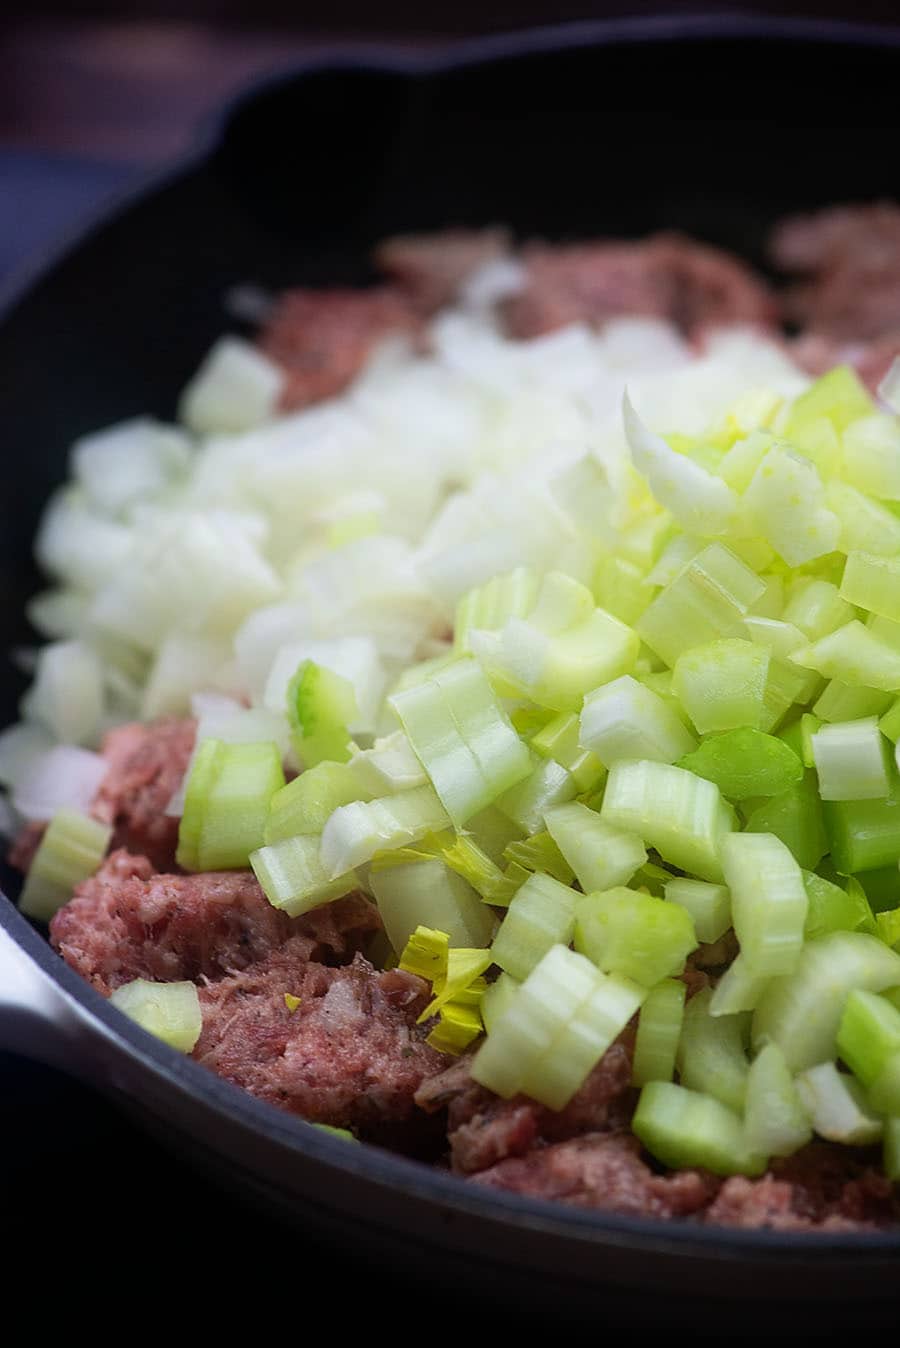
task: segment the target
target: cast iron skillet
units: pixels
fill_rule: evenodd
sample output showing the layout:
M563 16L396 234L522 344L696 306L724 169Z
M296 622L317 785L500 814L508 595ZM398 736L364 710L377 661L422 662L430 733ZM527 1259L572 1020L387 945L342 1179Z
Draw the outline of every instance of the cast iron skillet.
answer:
M5 646L27 639L21 605L37 585L29 549L42 501L63 475L66 448L77 434L144 410L171 417L176 393L226 322L221 297L232 284L359 283L368 279L366 256L372 242L393 231L506 221L522 233L554 237L634 234L674 226L733 249L760 264L766 228L786 210L896 194L888 148L897 141L896 81L900 35L817 23L708 19L595 23L467 43L427 58L347 51L255 90L235 106L207 147L89 230L9 298L0 329L0 425L9 468L0 535ZM129 1107L180 1151L218 1167L229 1180L317 1232L409 1268L515 1297L520 1308L545 1300L595 1306L600 1286L670 1295L805 1297L892 1296L900 1235L806 1237L726 1231L583 1212L485 1191L391 1154L341 1143L254 1100L134 1028L68 969L4 897L0 903L0 1041L82 1075ZM4 671L0 697L6 720L15 718L16 677Z

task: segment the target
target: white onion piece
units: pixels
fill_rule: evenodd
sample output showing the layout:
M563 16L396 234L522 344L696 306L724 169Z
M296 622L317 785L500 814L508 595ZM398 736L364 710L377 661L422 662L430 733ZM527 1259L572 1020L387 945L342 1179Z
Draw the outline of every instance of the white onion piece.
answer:
M97 654L82 641L53 642L39 652L35 681L23 701L30 717L46 725L55 739L68 744L91 744L99 738L103 719L104 701L104 672Z
M27 774L33 764L53 746L53 737L45 727L29 721L22 721L3 730L0 734L0 784L9 787L15 787L21 778Z
M106 774L109 764L101 755L71 745L56 745L34 761L15 786L12 797L12 803L17 812L29 821L45 821L51 819L58 809L67 807L83 813L87 812Z
M255 347L239 338L225 337L215 343L197 373L183 392L179 407L180 419L192 430L200 434L245 431L266 421L274 414L285 380L284 372Z
M74 477L84 489L89 505L108 515L117 515L135 503L144 502L162 494L176 476L186 472L190 459L190 442L182 431L161 424L147 417L136 417L75 441L71 451L71 466Z

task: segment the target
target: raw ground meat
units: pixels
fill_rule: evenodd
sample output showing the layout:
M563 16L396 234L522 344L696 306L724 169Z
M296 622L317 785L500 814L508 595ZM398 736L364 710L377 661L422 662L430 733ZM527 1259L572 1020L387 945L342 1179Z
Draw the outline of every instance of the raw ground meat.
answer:
M510 233L501 227L479 230L452 229L433 234L416 234L391 237L379 244L373 254L376 265L402 288L421 311L430 314L455 300L466 281L485 264L509 255Z
M193 719L164 719L149 724L129 723L111 730L104 739L102 753L110 765L90 810L95 818L114 827L112 847L126 849L138 856L148 858L157 870L173 870L180 820L164 814L166 807L182 780L194 747L196 724Z
M521 253L528 279L525 289L505 302L502 308L508 333L519 338L535 337L579 320L596 325L625 314L667 317L688 335L697 335L709 328L731 323L771 326L777 319L777 303L765 283L738 259L718 250L675 235L659 235L640 242L587 243L563 247L531 245Z
M397 971L379 973L359 954L350 965L335 969L307 962L292 941L244 971L200 988L204 1030L194 1052L195 1060L260 1098L312 1121L353 1128L376 1141L388 1142L398 1125L413 1125L404 1138L409 1150L415 1132L433 1134L424 1115L415 1109L414 1096L424 1079L439 1072L447 1059L427 1045L415 1021L428 996L428 985L417 977ZM300 997L300 1005L291 1013L285 1001L285 993Z
M258 339L262 350L286 372L287 379L281 400L281 410L297 409L340 393L359 372L377 345L391 335L419 338L422 318L409 298L399 288L383 286L367 290L288 290L279 297Z
M51 942L68 963L104 994L138 977L164 982L219 978L266 958L273 950L290 942L294 961L321 960L336 961L349 957L367 934L381 927L376 909L364 897L355 894L293 919L271 907L252 873L239 871L188 875L155 874L148 860L121 850L113 853L96 874L77 888L74 898L57 913L50 925Z

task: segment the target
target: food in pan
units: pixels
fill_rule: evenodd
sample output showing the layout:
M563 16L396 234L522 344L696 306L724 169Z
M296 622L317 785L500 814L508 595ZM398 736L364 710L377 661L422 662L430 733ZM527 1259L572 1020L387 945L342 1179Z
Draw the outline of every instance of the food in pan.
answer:
M472 1183L611 1211L778 1230L864 1230L900 1220L900 778L900 377L900 210L878 205L783 222L773 240L775 259L804 278L785 293L720 251L679 237L514 249L502 229L388 240L375 255L386 280L368 290L293 291L268 302L260 333L219 342L182 396L177 427L140 418L76 442L68 483L47 507L36 550L55 586L34 599L29 616L43 637L21 721L0 737L24 912L46 921L59 955L127 1015L233 1083L312 1122L452 1168Z

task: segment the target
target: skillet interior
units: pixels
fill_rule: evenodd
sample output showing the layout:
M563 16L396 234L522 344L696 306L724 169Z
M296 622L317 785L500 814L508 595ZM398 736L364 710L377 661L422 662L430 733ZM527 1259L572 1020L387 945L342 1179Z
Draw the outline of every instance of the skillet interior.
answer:
M275 287L297 282L365 282L368 245L393 230L508 221L524 236L636 235L660 227L682 228L760 261L766 229L784 211L840 200L877 198L891 193L890 155L900 115L894 97L897 46L812 39L804 25L788 25L777 38L742 34L741 23L679 25L684 40L672 46L652 24L616 24L528 38L489 42L466 57L403 67L349 61L280 81L243 101L227 121L218 145L87 236L10 308L0 330L0 413L10 464L0 540L0 582L10 644L27 639L21 603L38 584L28 554L41 503L62 475L65 449L75 434L144 410L171 416L175 396L200 355L225 325L221 296L237 280ZM374 1152L346 1161L339 1145L263 1108L131 1029L30 937L3 903L2 923L15 931L107 1034L93 1046L100 1078L219 1153L243 1156L242 1182L310 1217L297 1195L329 1205L327 1180L341 1183L332 1228L363 1203L372 1222L430 1243L488 1245L507 1268L543 1268L550 1278L596 1279L602 1255L604 1276L642 1284L706 1286L713 1260L720 1294L740 1293L753 1269L765 1268L773 1291L822 1290L825 1267L842 1268L842 1293L878 1289L900 1239L819 1240L668 1229L500 1199L491 1224L473 1192ZM0 690L4 720L14 719L19 678L4 666Z

